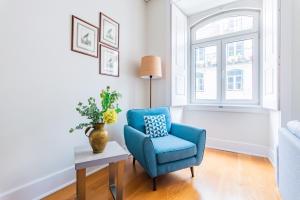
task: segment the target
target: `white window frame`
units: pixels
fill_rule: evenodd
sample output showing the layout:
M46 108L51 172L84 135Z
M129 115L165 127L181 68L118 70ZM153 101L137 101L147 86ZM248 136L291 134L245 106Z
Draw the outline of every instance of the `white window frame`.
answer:
M214 15L203 19L195 25L191 27L191 44L196 44L203 43L215 40L223 39L225 38L247 34L252 33L258 33L260 28L259 24L260 22L259 15L260 17L260 12L257 10L250 10L252 11L246 10L232 10L234 11L229 11L219 14ZM225 18L229 17L233 17L234 16L252 16L254 19L253 24L253 28L251 29L238 32L235 32L224 35L208 38L197 40L196 39L196 31L200 28L212 22Z
M191 69L191 95L192 103L199 103L212 104L216 104L216 101L214 100L196 100L196 95L195 97L196 91L196 71L195 67L194 67L196 63L195 62L196 58L194 53L191 54L192 59L191 63L193 67ZM221 53L221 42L219 41L215 41L211 42L208 42L200 44L194 45L192 47L192 51L190 52L194 52L196 48L203 48L212 46L216 46L217 48L217 55L220 55ZM217 99L221 98L221 56L217 56Z
M260 67L259 54L260 56L259 48L260 44L259 40L260 28L259 30L260 15L259 11L255 10L247 11L243 10L236 11L229 11L225 13L215 15L211 17L202 20L194 26L192 27L190 32L191 34L191 49L190 54L191 61L190 74L191 78L190 87L190 104L215 105L221 106L226 105L251 105L251 106L260 104ZM225 100L226 84L226 43L234 42L239 41L246 40L251 38L253 41L253 68L252 93L253 100ZM201 48L210 46L217 45L217 79L218 83L217 94L217 100L198 100L195 98L196 90L195 85L196 87L195 80L196 76L195 71L195 56L194 52L196 48ZM220 36L196 40L196 30L214 21L224 18L233 16L252 16L254 20L253 21L253 28L245 31L236 32Z
M222 76L223 74L222 81L222 104L233 104L242 105L247 104L251 105L255 104L259 104L259 75L260 77L259 68L259 50L258 43L259 45L258 38L258 34L250 34L248 35L244 35L230 38L222 41ZM229 43L251 39L254 40L253 41L253 52L252 73L252 100L226 100L225 98L226 86L226 44Z

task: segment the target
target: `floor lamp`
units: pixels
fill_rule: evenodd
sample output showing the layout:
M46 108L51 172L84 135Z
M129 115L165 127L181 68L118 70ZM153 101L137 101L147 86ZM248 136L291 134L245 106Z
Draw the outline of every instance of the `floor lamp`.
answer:
M157 79L162 77L161 62L161 58L157 56L144 56L141 61L141 65L139 69L139 73L140 77L146 79L150 79L150 109L152 106L152 79Z

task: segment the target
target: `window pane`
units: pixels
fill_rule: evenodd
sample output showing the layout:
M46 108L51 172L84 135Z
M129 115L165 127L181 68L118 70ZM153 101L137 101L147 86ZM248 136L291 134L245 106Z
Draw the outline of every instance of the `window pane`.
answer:
M254 25L254 18L250 16L231 16L233 17L229 17L218 20L208 24L200 28L196 31L196 40L199 40L212 37L228 34L247 30L252 29Z
M253 59L253 40L252 39L248 40L240 41L226 44L226 87L225 96L226 100L251 100L253 97L252 93L253 87L252 89ZM233 53L231 53L231 48L234 48Z
M211 46L207 47L201 48L196 48L194 54L195 52L195 64L196 64L195 68L196 68L195 78L196 83L195 84L196 88L195 89L196 95L195 93L196 100L216 100L217 98L217 46Z
M201 73L196 73L196 92L203 92L204 90L204 83L203 74Z

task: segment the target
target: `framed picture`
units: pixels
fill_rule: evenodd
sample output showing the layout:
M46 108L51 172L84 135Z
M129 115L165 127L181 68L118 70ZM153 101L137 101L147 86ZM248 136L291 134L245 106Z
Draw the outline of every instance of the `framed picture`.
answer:
M100 13L100 42L102 43L110 46L117 49L119 48L119 23L118 23L112 19L102 13Z
M119 52L116 50L112 48L102 45L100 45L100 54L101 52L100 59L100 74L112 76L119 77Z
M72 35L71 50L80 53L94 57L98 58L98 27L95 26L77 17L72 15Z

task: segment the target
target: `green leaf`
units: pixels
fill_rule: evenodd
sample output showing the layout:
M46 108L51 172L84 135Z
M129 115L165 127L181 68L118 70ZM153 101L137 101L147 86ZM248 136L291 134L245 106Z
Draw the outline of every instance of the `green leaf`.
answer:
M122 112L123 111L119 108L117 108L114 110L118 113Z

